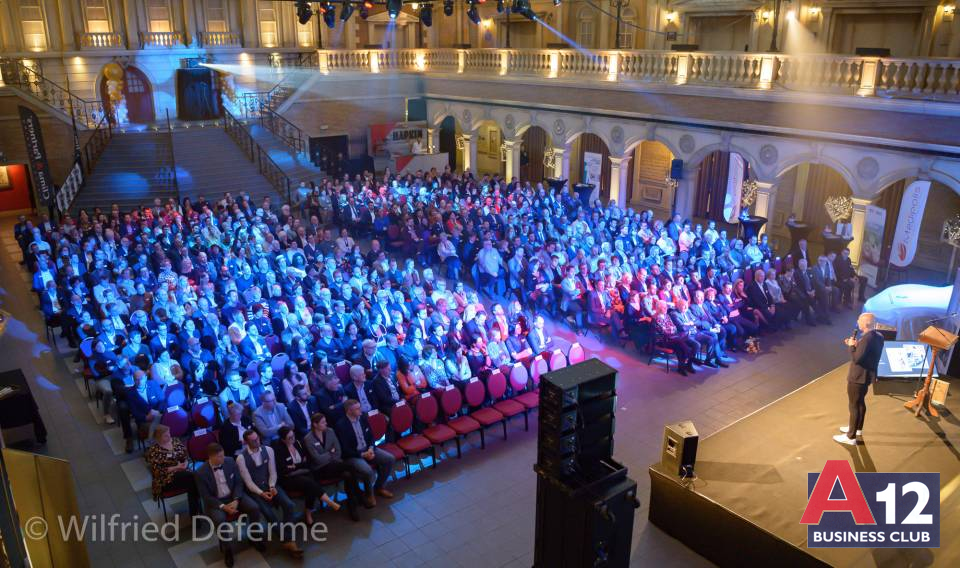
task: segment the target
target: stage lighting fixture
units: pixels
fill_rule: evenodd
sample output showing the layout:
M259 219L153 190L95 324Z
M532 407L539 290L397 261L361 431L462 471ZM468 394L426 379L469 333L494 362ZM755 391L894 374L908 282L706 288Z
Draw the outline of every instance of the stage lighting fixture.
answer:
M390 19L395 20L398 16L401 10L402 6L402 0L387 0L387 8L388 14Z
M502 14L505 10L505 7L504 0L497 0L497 12Z
M467 12L468 17L474 24L479 25L481 19L476 4L470 3L470 7Z
M302 25L306 25L312 17L313 13L309 3L307 0L298 0L296 4L296 9L299 23Z
M536 14L531 8L529 0L515 0L513 7L513 12L517 13L522 15L528 19L533 20L537 20Z
M556 7L560 6L562 0L553 0L553 5Z
M443 7L443 11L445 16L452 16L454 9L454 4L453 0L444 0Z
M321 8L324 22L327 26L332 29L336 27L336 16L335 7L332 3L328 2Z
M354 12L355 8L353 5L348 2L343 4L341 11L341 15L340 17L341 21L346 22Z
M365 20L369 17L369 10L373 8L373 4L371 1L367 0L360 5L359 12L360 17Z
M424 26L428 27L432 27L432 4L425 4L420 10L420 19Z

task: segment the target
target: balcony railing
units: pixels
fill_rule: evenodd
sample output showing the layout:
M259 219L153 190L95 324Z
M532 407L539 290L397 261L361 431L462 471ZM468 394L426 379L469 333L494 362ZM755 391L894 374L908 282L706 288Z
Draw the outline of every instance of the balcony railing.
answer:
M77 37L77 43L80 48L87 49L114 48L124 48L121 34L110 32L96 32L94 33L79 33Z
M240 34L236 32L218 32L200 31L198 36L201 47L216 47L237 46L241 46Z
M141 48L172 48L184 45L184 36L178 32L139 32Z
M956 100L960 94L960 59L914 58L886 58L823 54L790 55L775 53L712 52L683 52L647 50L586 52L573 50L526 49L439 49L365 50L319 50L316 65L324 74L335 71L437 73L512 76L533 76L546 78L599 80L624 83L637 82L763 89L779 88L794 91L871 96L877 95L915 98Z
M0 59L0 76L5 84L16 88L40 100L54 108L73 118L79 127L96 128L104 115L104 106L100 100L87 101L76 96L66 89L44 77L41 68L27 65L21 60L9 59Z

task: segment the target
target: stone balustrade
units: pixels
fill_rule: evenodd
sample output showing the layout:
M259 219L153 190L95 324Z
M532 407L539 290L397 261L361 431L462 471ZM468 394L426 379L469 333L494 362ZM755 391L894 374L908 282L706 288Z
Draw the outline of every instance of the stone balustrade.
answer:
M181 47L183 44L183 36L178 32L140 32L140 40L143 48L168 48Z
M240 34L236 32L218 32L202 31L197 34L201 46L207 47L241 46Z
M82 33L78 34L77 41L78 46L84 49L117 48L122 48L123 44L121 34L112 32L94 32L92 33Z
M341 71L368 72L452 73L459 74L599 80L624 83L637 82L756 89L777 89L806 92L868 96L880 96L955 101L960 100L960 59L912 58L886 58L823 54L792 55L775 53L719 52L685 52L642 50L621 51L609 50L594 51L542 49L439 49L362 50L318 50L317 66L325 73Z

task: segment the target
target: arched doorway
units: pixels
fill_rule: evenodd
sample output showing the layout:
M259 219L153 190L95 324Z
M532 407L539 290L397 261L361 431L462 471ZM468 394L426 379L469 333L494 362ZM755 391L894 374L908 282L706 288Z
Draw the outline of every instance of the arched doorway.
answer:
M522 133L521 142L519 177L520 181L528 181L533 185L549 176L552 172L545 171L544 158L546 149L551 146L551 139L549 134L542 128L538 126L531 126Z
M739 229L736 218L740 209L739 203L731 203L731 197L735 198L737 186L750 178L750 166L748 161L737 152L715 150L703 158L699 165L694 196L693 216L698 219L715 221L719 227L726 228L731 235L735 235Z
M599 199L605 203L609 200L611 164L609 150L605 142L597 135L590 133L583 133L576 138L571 145L570 184L571 189L578 183L591 183L598 186L594 194Z
M931 181L921 219L914 258L906 267L901 268L889 263L893 254L893 243L905 192L914 179L904 179L887 186L870 204L885 210L885 220L880 243L866 243L862 255L872 254L879 257L878 283L881 287L906 282L940 286L952 283L960 257L960 252L943 239L944 224L960 211L960 193L939 181ZM866 250L871 247L877 247L880 251Z
M154 105L153 92L150 81L143 72L134 66L128 66L124 69L123 84L123 93L127 108L127 119L129 123L145 124L154 122L156 118ZM110 104L107 85L108 81L104 77L100 85L100 96L105 105Z
M630 163L631 173L627 196L627 205L637 210L653 210L656 218L664 219L672 216L674 208L675 196L675 189L665 181L670 177L671 163L675 156L666 145L657 141L643 141L634 148L633 157Z
M777 180L776 201L773 208L774 214L766 226L774 250L785 256L801 237L806 238L812 255L820 255L833 234L837 232L837 223L830 216L825 205L828 200L839 197L850 198L854 195L848 183L840 172L826 164L802 163L783 172ZM840 226L841 231L849 231L844 226Z
M475 173L479 175L494 174L504 175L504 163L502 159L501 145L503 141L502 131L497 123L492 120L485 120L480 123L475 130L476 134L473 141L476 145L476 163L473 168Z
M452 171L458 170L463 162L459 151L456 144L457 137L460 133L459 127L456 120L453 116L447 116L440 122L438 137L438 152L449 154L449 164Z

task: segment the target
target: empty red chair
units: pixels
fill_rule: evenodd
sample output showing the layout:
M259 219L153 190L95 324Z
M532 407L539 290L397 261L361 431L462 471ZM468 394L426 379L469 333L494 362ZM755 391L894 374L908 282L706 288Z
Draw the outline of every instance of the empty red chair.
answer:
M578 342L574 342L576 343L571 344L568 350L567 355L567 360L569 365L574 365L584 361L585 357L585 353L583 348Z
M218 441L219 432L205 428L194 431L193 435L187 440L186 448L189 458L196 464L206 461L207 457L207 446L211 443Z
M413 428L414 414L409 405L398 403L391 412L390 421L390 426L397 438L395 443L404 453L404 462L407 475L409 476L409 455L416 455L419 461L420 454L430 450L436 463L436 457L435 448L427 438L417 433L403 434Z
M491 407L483 407L469 414L469 417L475 420L481 427L479 431L481 438L481 449L485 449L485 431L488 427L498 423L502 423L504 430L504 437L506 437L506 422L503 414ZM467 383L464 390L467 404L470 408L481 406L485 400L486 394L486 390L482 382L477 378L471 378Z
M503 415L504 419L503 423L504 439L506 439L507 421L514 416L526 413L522 404L512 400L504 399L507 383L506 379L501 372L494 372L487 380L487 387L489 396L492 402L493 408Z
M206 398L199 398L194 404L191 410L191 421L196 428L211 428L216 422L216 406L213 402Z
M520 363L515 363L508 373L510 386L514 393L517 394L524 392L527 388L529 381L529 374L526 368Z
M186 400L186 396L184 386L181 382L165 387L163 408L178 407L183 406Z
M272 355L276 355L282 351L282 345L278 337L274 335L269 335L264 337L265 342L269 350Z
M460 439L461 435L465 439L468 434L476 431L481 430L481 425L475 419L468 416L458 416L463 404L463 397L459 389L453 386L449 386L439 392L440 406L442 411L447 420L446 425L456 433L457 457L461 458L461 444ZM480 396L482 401L483 394L481 392Z
M179 407L170 407L161 415L160 423L170 428L170 436L178 438L185 436L189 429L189 418L186 411Z
M554 371L567 366L567 360L563 353L559 349L555 349L552 353L550 357L550 370Z
M538 390L538 386L542 375L550 371L546 362L542 356L536 356L532 362L530 371L531 379L534 385L535 390Z
M418 400L415 407L417 419L425 428L421 431L422 436L429 440L436 447L438 445L442 453L444 443L453 440L458 440L457 433L448 425L437 423L440 410L438 398L431 393L424 393ZM437 454L434 447L434 467L436 466L437 458Z
M384 441L380 443L376 443L384 438L388 429L388 422L387 417L375 409L371 409L367 415L369 425L370 425L375 445L385 451L389 453L397 460L403 460L405 456L403 450L393 443Z
M274 355L271 361L271 367L275 376L279 379L283 378L284 369L289 360L289 356L285 353L280 352Z
M248 380L252 380L259 377L259 370L258 372L259 362L257 361L251 361L246 368L246 376Z
M334 370L337 377L343 385L347 384L350 381L349 376L349 372L350 364L346 361L341 361L334 366Z

